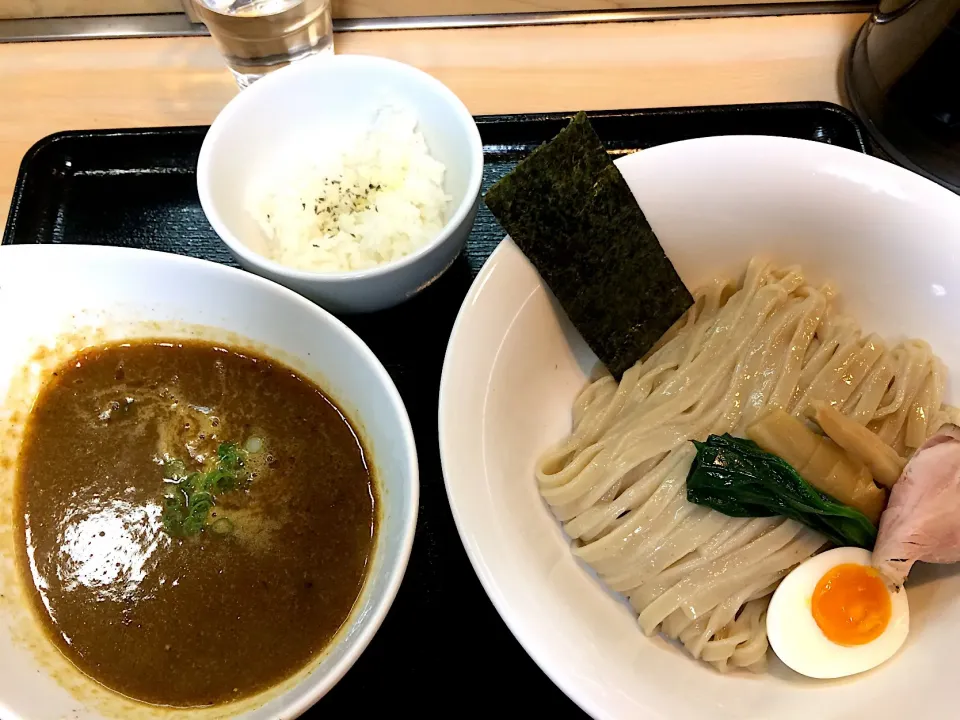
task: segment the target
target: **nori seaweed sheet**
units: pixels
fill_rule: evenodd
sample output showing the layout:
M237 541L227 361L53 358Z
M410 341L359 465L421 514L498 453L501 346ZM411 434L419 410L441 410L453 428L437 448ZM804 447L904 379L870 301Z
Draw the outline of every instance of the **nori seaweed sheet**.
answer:
M691 306L694 300L674 269L626 183L584 114L580 112L556 138L538 148L485 194L485 202L498 221L535 266L591 349L618 380Z

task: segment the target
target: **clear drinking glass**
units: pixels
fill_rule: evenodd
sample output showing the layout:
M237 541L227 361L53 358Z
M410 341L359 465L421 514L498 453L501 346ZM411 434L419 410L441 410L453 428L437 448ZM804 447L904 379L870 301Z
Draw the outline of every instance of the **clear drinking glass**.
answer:
M320 53L333 53L333 39L330 0L193 0L198 13L218 45L239 86L243 89L267 73L301 58Z

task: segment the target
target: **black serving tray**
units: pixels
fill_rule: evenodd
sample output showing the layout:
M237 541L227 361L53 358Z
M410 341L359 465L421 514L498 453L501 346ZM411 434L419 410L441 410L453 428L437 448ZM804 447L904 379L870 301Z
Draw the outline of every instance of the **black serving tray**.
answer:
M344 679L305 716L309 718L370 717L402 710L423 718L516 717L518 713L558 717L577 717L583 714L543 674L514 639L489 602L466 557L449 510L441 472L437 436L438 387L446 343L457 312L474 276L505 233L482 206L465 250L448 272L417 297L395 309L343 319L366 341L388 369L406 403L416 436L420 460L421 504L413 554L397 600L374 640ZM2 243L70 243L139 247L193 256L229 265L236 265L202 214L196 188L196 161L207 127L62 132L38 141L22 162ZM788 103L590 113L595 128L612 153L621 154L669 142L703 136L749 134L786 136L820 141L868 153L862 129L852 113L829 103ZM551 114L488 116L476 118L485 150L484 190L538 145L558 133L571 114Z

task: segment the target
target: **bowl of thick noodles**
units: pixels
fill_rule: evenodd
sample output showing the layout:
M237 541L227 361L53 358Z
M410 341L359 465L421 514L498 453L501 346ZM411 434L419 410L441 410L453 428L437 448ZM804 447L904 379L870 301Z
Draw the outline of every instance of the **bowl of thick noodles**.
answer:
M448 494L467 552L489 596L516 637L550 678L588 713L597 718L758 719L939 717L956 701L953 658L960 641L960 566L917 564L904 586L910 609L909 635L891 659L871 670L840 680L813 680L789 669L769 647L766 622L769 598L789 570L829 546L822 536L781 517L734 518L690 502L684 490L698 442L726 432L738 437L770 407L827 404L868 428L900 457L907 458L945 423L955 422L960 349L954 314L960 291L960 198L927 180L872 157L818 143L770 137L718 137L667 144L618 159L616 164L696 304L650 353L617 379L606 373L525 254L507 237L484 266L460 312L447 352L441 388L440 445Z

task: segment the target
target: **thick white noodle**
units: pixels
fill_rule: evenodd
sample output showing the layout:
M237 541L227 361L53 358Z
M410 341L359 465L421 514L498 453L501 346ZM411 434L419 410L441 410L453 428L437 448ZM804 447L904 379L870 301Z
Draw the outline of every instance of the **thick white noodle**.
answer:
M740 284L717 281L695 293L696 304L660 341L649 356L626 372L618 385L608 374L587 385L573 405L573 433L542 455L536 467L539 489L574 541L573 553L592 566L610 587L624 594L636 611L641 629L648 635L658 631L681 642L691 655L724 670L732 666L763 670L766 660L765 614L769 596L790 569L826 545L822 535L784 518L732 518L686 501L686 477L695 452L690 440L728 432L738 435L763 412L776 406L802 418L811 402L826 401L878 434L903 455L908 455L954 411L941 405L946 373L926 342L910 340L889 348L877 335L863 335L854 321L834 312L832 290L806 284L800 267L777 268L754 259Z

